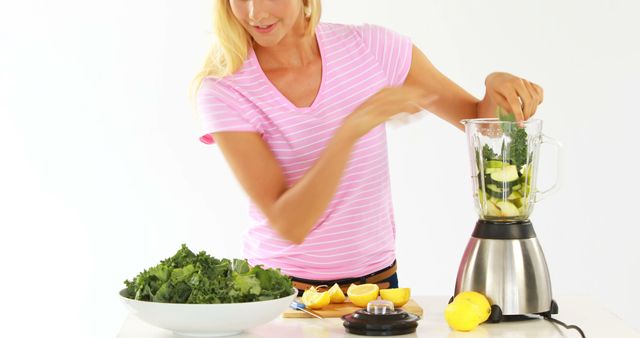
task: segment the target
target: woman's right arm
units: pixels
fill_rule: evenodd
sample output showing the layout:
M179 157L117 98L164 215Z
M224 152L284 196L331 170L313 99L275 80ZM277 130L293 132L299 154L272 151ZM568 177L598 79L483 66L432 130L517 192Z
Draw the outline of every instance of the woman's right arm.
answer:
M406 86L384 89L372 96L345 119L312 167L293 186L288 187L281 167L269 147L256 132L215 132L213 136L240 184L266 217L273 228L285 239L295 244L301 244L317 221L323 214L334 195L349 159L353 147L357 140L379 124L384 122L394 115L402 112L415 113L421 110L418 106L425 107L432 101L425 98L422 90Z

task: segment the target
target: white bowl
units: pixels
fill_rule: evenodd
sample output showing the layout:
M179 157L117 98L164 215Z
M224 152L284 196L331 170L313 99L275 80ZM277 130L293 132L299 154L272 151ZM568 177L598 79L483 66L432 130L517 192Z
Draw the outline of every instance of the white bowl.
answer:
M240 303L218 304L186 304L164 303L134 300L126 297L126 288L119 292L120 297L134 315L146 322L154 326L173 331L177 335L195 337L212 337L233 335L250 328L264 324L276 318L287 309L297 294L297 290L293 287L291 295L278 299L263 301Z

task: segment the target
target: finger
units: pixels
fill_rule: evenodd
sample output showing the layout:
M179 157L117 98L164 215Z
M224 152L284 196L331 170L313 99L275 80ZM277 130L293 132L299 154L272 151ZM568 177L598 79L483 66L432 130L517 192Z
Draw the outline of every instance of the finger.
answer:
M504 95L506 98L512 113L514 115L515 119L515 120L519 122L524 120L524 117L520 101L516 95L512 93Z
M530 119L533 115L538 107L539 102L540 104L538 93L530 82L526 80L522 81L525 89L531 98L527 106L527 108L524 115L525 119L526 120Z
M540 96L535 88L531 82L525 80L524 83L527 89L532 95L533 96L532 105L531 111L529 117L530 118L536 113L538 105L541 103Z
M544 91L542 87L534 83L531 83L531 84L536 91L538 95L539 99L539 104L541 104L543 102L544 98Z
M491 94L491 99L500 107L505 111L509 111L508 107L510 106L510 105L506 98L501 94L497 92L495 92L492 96ZM495 116L498 117L500 116Z
M533 99L532 93L530 93L525 84L526 80L518 80L514 86L514 88L519 98L522 103L521 106L523 114L523 120L527 120L531 114Z

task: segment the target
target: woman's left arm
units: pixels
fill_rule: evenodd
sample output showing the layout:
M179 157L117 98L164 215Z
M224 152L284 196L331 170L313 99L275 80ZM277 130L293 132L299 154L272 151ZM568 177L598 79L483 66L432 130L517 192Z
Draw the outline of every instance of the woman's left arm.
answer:
M433 113L460 129L464 129L460 121L464 119L483 117L494 117L498 105L514 115L517 121L526 120L536 113L537 106L543 101L543 91L541 87L526 80L504 72L491 73L485 80L486 91L483 100L477 99L437 70L427 58L417 47L413 46L411 66L404 85L417 87L423 89L426 95L435 95L439 98L429 106L429 110Z

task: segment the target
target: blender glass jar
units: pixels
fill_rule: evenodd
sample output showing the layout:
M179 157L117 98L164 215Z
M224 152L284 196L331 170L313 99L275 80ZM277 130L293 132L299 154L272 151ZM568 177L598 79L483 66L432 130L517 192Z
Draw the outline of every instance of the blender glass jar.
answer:
M464 125L468 140L472 174L473 190L476 209L481 219L485 220L505 222L520 221L528 219L533 209L533 205L556 187L556 184L544 191L540 191L536 188L537 170L540 145L545 142L560 147L558 142L542 134L542 121L535 119L519 122L502 121L496 118L470 119L461 121Z

